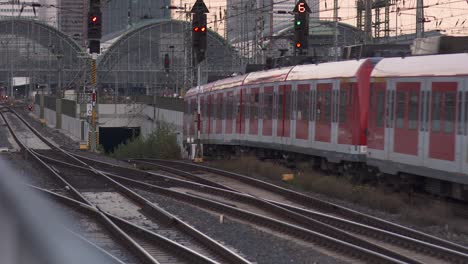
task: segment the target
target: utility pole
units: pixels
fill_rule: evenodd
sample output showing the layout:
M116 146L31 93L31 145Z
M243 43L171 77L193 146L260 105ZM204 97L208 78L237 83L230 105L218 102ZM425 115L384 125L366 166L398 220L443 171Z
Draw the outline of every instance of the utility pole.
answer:
M91 65L91 78L92 96L91 100L92 104L91 127L90 144L90 148L92 152L96 151L98 142L97 131L97 95L98 91L96 85L97 87L97 76L96 61L97 57L100 52L100 41L102 34L102 16L101 9L100 0L90 0L89 10L88 15L88 31L87 33L89 50L92 58Z
M334 60L337 61L338 61L338 7L338 0L334 0L333 14L334 24Z
M192 22L192 44L194 64L198 65L197 66L197 119L196 140L195 155L194 162L203 162L203 157L201 139L201 116L200 95L199 97L201 82L201 64L205 59L205 54L207 46L207 24L206 13L209 13L209 11L205 4L202 0L197 0L190 11L193 15Z
M424 5L423 0L417 0L416 15L416 37L419 38L423 38L424 36L424 25L425 21L424 14Z

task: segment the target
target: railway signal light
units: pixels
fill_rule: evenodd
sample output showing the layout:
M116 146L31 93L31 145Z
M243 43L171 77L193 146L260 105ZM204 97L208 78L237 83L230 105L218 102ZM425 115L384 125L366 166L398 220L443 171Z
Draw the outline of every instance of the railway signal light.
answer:
M89 8L87 26L88 24L87 34L88 42L88 46L90 50L90 53L100 53L100 40L102 36L102 14L100 8L100 0L90 0L90 4Z
M207 46L207 18L206 13L209 12L203 0L197 0L193 7L192 6L191 13L193 14L192 21L192 45L195 62L198 63L205 59L205 54Z
M309 14L311 11L305 0L299 0L292 12L295 13L294 28L294 41L295 45L294 46L296 50L300 55L303 51L307 51L308 47L309 23Z

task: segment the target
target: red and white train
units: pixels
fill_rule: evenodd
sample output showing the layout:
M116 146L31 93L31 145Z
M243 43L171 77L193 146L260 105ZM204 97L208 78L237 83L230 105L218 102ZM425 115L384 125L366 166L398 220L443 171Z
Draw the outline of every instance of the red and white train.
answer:
M468 53L400 58L377 58L296 66L251 73L217 81L189 90L185 96L186 110L184 117L184 132L189 142L195 137L197 100L199 96L201 107L201 138L206 150L210 146L226 147L237 146L288 153L306 154L325 168L338 168L343 171L361 168L391 180L413 184L435 193L468 201Z

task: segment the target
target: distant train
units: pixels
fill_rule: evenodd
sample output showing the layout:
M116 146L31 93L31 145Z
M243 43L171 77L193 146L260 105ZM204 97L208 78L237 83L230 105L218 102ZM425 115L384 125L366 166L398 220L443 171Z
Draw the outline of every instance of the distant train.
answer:
M201 138L205 148L214 151L230 150L236 146L253 149L260 153L279 153L283 155L306 155L323 169L382 178L396 186L409 186L424 189L432 193L468 201L468 53L400 58L378 58L326 63L315 65L301 65L251 73L217 81L189 90L185 96L186 110L184 117L184 132L189 143L195 136L197 99L199 95L201 107Z

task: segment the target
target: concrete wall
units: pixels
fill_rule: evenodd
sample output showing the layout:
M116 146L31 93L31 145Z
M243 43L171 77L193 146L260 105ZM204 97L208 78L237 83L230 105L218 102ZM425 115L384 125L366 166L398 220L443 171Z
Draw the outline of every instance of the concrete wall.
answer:
M152 107L152 106L141 104L100 104L98 109L99 113L99 125L105 127L120 127L124 126L133 127L141 127L141 131L142 135L148 135L156 127L158 122L163 121L173 125L177 132L182 133L183 125L183 112L157 108Z
M81 140L81 131L82 121L76 118L73 118L63 114L62 117L62 129L68 132L70 136L74 139ZM84 127L84 131L88 131L87 123L83 122ZM84 133L84 140L86 141L88 136L88 132Z
M55 127L56 125L56 112L47 108L45 108L44 111L44 119L46 120L46 124L50 127Z
M157 108L156 109L152 106L144 104L99 104L97 109L99 118L98 120L99 127L140 127L141 134L145 136L151 133L157 126L159 122L163 121L172 125L175 129L181 142L182 142L183 122L183 112L165 109ZM71 138L78 141L81 140L87 141L89 123L80 121L79 114L74 117L64 114L61 115L62 127L62 131ZM49 127L55 127L57 115L54 109L49 109L46 105L44 108L44 119ZM40 116L40 104L35 104L34 114L38 119ZM76 113L80 113L79 108ZM82 139L82 130L84 137Z

